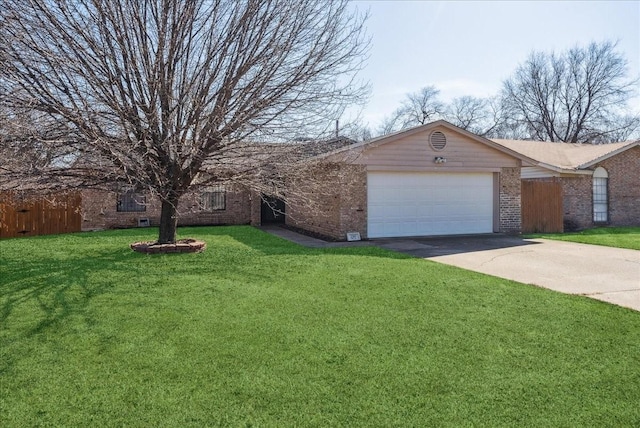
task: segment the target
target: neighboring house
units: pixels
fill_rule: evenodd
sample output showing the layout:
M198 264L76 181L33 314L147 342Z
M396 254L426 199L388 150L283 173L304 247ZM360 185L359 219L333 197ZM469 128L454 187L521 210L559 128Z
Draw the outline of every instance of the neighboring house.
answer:
M562 214L565 231L583 229L600 225L624 226L631 225L640 226L640 140L598 145L529 141L502 140L492 140L504 147L522 154L536 161L537 166L523 166L521 174L523 182L555 181L560 187Z

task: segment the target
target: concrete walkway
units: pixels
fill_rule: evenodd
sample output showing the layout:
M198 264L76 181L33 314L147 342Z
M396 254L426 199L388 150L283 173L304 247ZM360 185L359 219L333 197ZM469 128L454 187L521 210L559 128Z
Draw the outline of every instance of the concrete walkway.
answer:
M261 228L268 232L304 246L318 248L373 245L470 270L547 288L569 294L582 295L640 311L640 251L541 239L524 239L520 237L506 236L496 234L454 237L400 238L353 242L327 242L275 226Z
M360 246L369 246L373 245L371 241L339 242L324 241L324 240L305 235L277 225L266 225L259 228L266 232L279 237L306 247L313 248L347 247Z
M529 245L430 257L431 260L528 284L532 284L568 294L582 295L640 311L640 251L541 239L528 240L534 245Z
M396 239L382 240L378 243L381 247L402 252L426 259L528 284L532 284L568 294L582 295L640 311L640 251L543 239L525 239L520 237L497 235L479 235L462 237Z

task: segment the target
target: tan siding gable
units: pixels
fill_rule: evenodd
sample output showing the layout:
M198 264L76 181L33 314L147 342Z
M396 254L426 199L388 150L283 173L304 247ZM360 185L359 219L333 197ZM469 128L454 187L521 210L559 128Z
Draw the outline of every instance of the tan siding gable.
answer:
M398 139L375 147L365 148L362 154L354 163L365 164L372 169L384 169L395 168L421 170L443 170L456 171L490 169L505 167L517 167L520 161L510 156L473 139L443 127L438 127L420 132L398 138ZM430 133L437 130L444 133L447 139L447 146L442 150L434 150L429 143ZM446 158L446 164L436 164L433 159L438 156Z
M545 168L539 167L523 167L521 171L521 178L524 179L542 178L559 177L560 173L555 172Z

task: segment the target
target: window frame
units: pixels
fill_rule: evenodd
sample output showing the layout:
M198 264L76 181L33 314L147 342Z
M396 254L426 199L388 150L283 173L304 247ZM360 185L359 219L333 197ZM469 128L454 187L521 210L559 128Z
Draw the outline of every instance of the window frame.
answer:
M137 192L133 189L125 189L118 193L117 197L116 206L116 211L120 213L125 213L146 212L147 208L146 196L143 193Z
M592 181L592 220L594 224L607 224L609 221L609 180L608 173L603 167L599 167L594 170Z
M200 207L201 211L211 212L220 211L226 211L226 195L227 191L225 186L220 185L218 186L214 186L207 188L201 192L200 197Z

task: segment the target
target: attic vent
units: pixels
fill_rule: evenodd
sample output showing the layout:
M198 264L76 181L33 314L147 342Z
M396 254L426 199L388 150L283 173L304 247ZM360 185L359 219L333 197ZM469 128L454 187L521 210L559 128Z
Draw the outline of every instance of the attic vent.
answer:
M442 132L438 131L435 131L430 135L429 140L430 144L433 149L439 151L444 149L447 143L446 138L446 137Z

